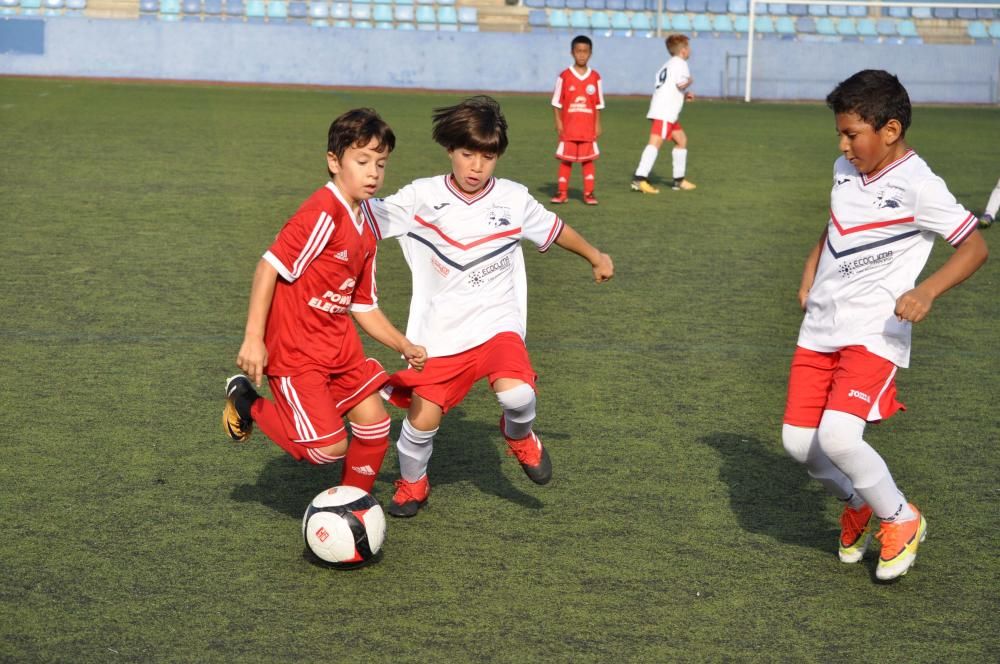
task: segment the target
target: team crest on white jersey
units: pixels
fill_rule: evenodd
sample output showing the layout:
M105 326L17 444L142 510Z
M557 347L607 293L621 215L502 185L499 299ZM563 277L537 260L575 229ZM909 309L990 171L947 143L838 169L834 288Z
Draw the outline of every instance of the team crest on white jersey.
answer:
M888 185L878 192L874 203L877 208L881 209L890 208L900 208L904 190L896 185Z
M512 213L510 208L505 206L494 205L487 213L488 224L494 228L503 228L511 225L511 221Z

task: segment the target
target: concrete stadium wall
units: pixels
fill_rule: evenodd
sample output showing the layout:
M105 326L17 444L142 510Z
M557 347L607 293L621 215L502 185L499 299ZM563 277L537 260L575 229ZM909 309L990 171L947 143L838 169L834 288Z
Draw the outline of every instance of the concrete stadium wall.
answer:
M0 21L0 74L85 77L139 78L507 92L549 92L559 71L570 64L569 43L573 35L318 29L305 26L106 20L75 18L14 18ZM908 45L760 40L755 45L753 98L766 100L823 99L834 84L862 68L883 68L898 74L915 102L1000 103L1000 45ZM596 38L592 66L602 73L607 94L650 94L655 72L667 56L662 40L635 38ZM694 39L691 67L696 93L704 97L742 96L745 61L735 57L746 53L745 39Z

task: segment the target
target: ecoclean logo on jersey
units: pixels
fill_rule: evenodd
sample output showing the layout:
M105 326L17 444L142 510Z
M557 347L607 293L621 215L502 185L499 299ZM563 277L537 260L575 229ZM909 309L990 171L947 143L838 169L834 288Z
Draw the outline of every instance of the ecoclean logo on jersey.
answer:
M510 254L504 256L501 260L494 262L480 269L469 273L468 278L469 284L474 287L478 287L491 281L510 269L513 266Z
M841 262L838 269L843 278L848 279L857 275L879 267L893 260L893 252L890 250L877 254L864 256L851 260Z

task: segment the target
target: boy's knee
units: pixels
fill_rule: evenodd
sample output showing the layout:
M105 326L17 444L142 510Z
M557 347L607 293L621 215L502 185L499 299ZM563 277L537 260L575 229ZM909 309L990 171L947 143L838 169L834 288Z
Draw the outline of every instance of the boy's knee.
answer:
M348 441L345 439L333 445L319 448L304 448L302 458L314 465L324 465L333 463L343 458L346 454L348 445Z
M389 436L391 421L387 415L379 421L369 424L351 423L351 428L354 442L364 445L375 446L382 444L386 442Z
M814 428L801 427L788 424L783 424L782 433L782 442L786 453L798 462L803 464L807 463L812 449L816 442L816 434L817 430Z
M536 398L533 388L528 383L523 383L515 387L496 393L497 400L505 412L509 412L534 416L534 409Z
M858 417L847 413L836 411L826 411L817 430L818 440L820 448L827 456L834 459L843 458L854 453L864 445L863 436L865 421Z

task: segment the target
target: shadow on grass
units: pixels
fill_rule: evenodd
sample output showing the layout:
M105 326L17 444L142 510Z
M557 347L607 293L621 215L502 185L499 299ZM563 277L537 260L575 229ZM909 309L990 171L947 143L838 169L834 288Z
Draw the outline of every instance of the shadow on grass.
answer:
M818 483L809 477L804 467L786 455L779 442L766 444L752 436L735 433L714 433L698 439L703 443L716 449L721 455L720 478L730 487L730 505L740 525L745 531L767 535L781 542L827 551L834 547L840 527L831 529L826 515L829 499Z
M458 482L470 482L481 491L530 509L542 509L543 503L511 482L501 468L502 464L511 464L517 469L517 461L503 452L502 440L497 424L465 419L462 408L455 408L447 414L434 441L434 450L428 473L433 488ZM292 516L300 516L310 500L320 491L340 483L342 462L326 466L313 466L304 462L297 462L286 455L269 459L254 484L245 484L234 487L230 497L237 502L258 502L276 511ZM393 488L385 484L395 479L395 433L374 492L384 506L391 498ZM535 486L526 477L522 477L527 488ZM394 423L393 432L399 431L398 419ZM560 438L559 433L547 437Z

